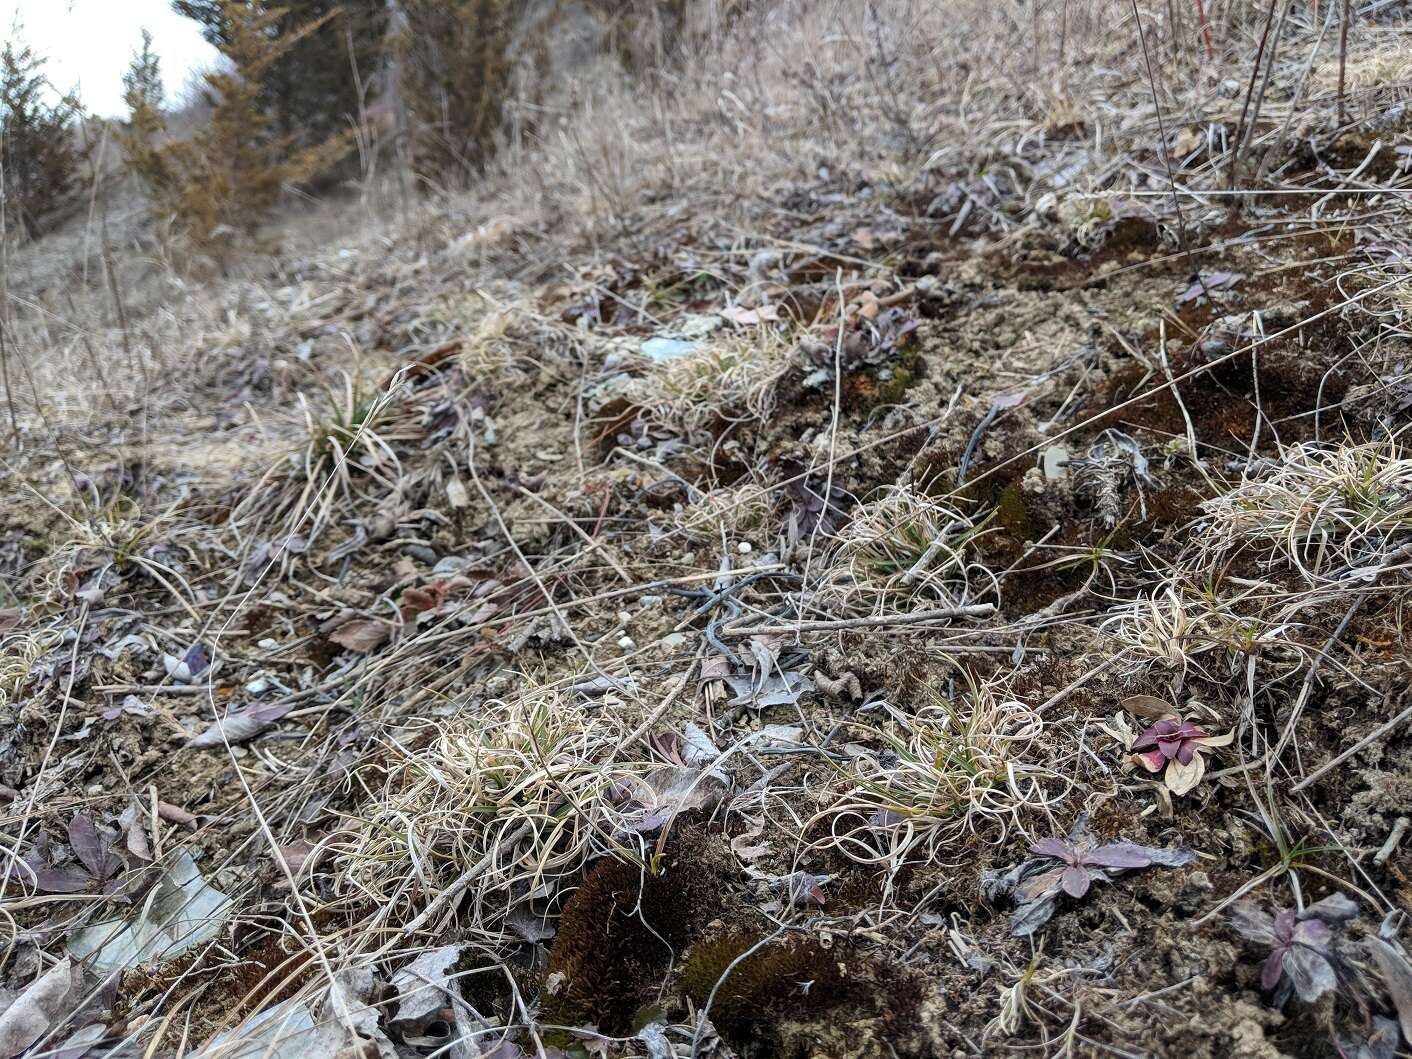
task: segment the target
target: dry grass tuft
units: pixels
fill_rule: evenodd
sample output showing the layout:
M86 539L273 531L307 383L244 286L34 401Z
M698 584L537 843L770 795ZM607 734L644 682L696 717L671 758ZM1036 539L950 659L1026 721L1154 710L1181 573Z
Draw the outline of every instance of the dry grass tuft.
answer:
M1232 489L1202 504L1208 520L1198 542L1206 554L1203 564L1212 569L1240 547L1269 548L1261 560L1267 568L1286 567L1295 571L1309 588L1365 576L1406 544L1412 528L1412 461L1397 438L1377 442L1333 445L1300 444L1284 448L1272 464L1264 464Z
M471 921L482 924L526 897L552 898L593 859L606 854L641 862L645 848L632 827L643 815L634 798L644 796L646 777L658 766L643 757L625 756L620 725L607 713L587 711L574 699L546 690L509 701L488 701L446 720L413 730L401 746L390 748L395 761L351 844L339 854L339 889L346 900L371 902L407 921L469 865L485 862L486 867L474 894Z
M692 442L703 443L732 426L767 423L774 408L777 385L794 363L792 345L782 334L761 328L751 332L708 337L704 348L653 367L641 382L635 395L655 421Z
M960 687L949 697L935 690L932 702L905 718L894 713L888 723L853 722L849 727L854 739L871 749L837 762L837 799L810 824L827 826L829 837L813 841L812 849L831 848L860 863L888 865L892 874L914 859L941 856L947 844L968 833L981 833L1002 842L1012 829L1023 831L1063 801L1073 785L1058 762L1037 763L1032 752L1045 726L1028 705L1013 698L1003 680L984 680L963 669L958 674Z
M869 613L912 609L916 601L925 600L928 605L964 606L998 592L992 571L966 553L984 527L953 508L925 495L909 483L886 488L882 495L859 506L836 539L827 594L838 599L844 612Z

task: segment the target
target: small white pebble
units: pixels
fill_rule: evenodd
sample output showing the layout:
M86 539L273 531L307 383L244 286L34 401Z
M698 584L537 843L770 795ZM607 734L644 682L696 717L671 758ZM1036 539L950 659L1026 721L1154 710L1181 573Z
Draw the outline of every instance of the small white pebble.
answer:
M618 647L625 651L631 650L635 647L635 643L631 637L625 635L617 641Z
M738 553L742 555L747 555L751 553L753 549L751 544L746 541L742 541L738 544L737 549Z
M617 615L619 622L626 624L632 620L632 614L626 610L620 610Z

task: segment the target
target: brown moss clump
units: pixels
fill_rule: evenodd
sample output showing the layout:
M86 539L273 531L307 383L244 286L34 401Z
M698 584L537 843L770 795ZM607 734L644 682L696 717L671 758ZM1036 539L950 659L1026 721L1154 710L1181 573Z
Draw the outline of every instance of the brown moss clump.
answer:
M906 1042L915 1032L916 1014L924 993L918 980L905 970L864 955L843 943L827 948L818 938L784 938L765 944L731 968L731 964L761 942L761 935L736 933L699 942L689 953L682 975L682 992L699 1007L704 1006L715 988L709 1016L726 1041L755 1055L812 1056L836 1053L829 1043L843 1024L849 1028L848 1054L917 1054ZM863 1048L858 1039L865 1034L878 1042L876 1049Z
M655 872L613 859L598 860L587 872L582 883L566 903L546 966L545 1021L565 1025L596 1024L603 1033L618 1034L631 1031L637 1010L657 999L663 977L705 923L722 910L726 884L725 850L718 837L684 830Z

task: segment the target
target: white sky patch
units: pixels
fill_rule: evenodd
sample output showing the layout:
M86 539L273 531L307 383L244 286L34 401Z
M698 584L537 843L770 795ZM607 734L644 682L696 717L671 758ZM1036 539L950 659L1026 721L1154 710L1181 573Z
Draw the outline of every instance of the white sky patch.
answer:
M141 30L146 27L154 36L153 50L159 55L169 105L178 98L193 71L212 67L218 54L201 36L198 24L175 13L167 0L0 0L0 39L9 40L18 17L20 38L48 60L43 72L60 91L75 89L90 112L107 117L126 116L121 79L141 41Z

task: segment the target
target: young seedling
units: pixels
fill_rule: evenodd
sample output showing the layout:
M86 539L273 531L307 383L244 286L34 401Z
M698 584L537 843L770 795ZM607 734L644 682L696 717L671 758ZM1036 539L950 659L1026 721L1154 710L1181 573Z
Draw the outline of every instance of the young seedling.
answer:
M1251 902L1243 901L1233 905L1229 914L1232 927L1244 937L1271 949L1262 966L1261 986L1272 993L1275 1006L1282 1006L1294 992L1306 1003L1312 1003L1338 986L1337 957L1335 949L1336 934L1345 922L1358 914L1358 903L1340 893L1335 893L1300 911L1285 908L1271 915Z
M1133 696L1122 702L1128 712L1152 722L1129 742L1129 764L1140 767L1153 774L1160 774L1160 782L1172 796L1181 796L1193 790L1204 776L1206 768L1205 756L1213 748L1229 745L1235 736L1233 732L1213 736L1193 721L1184 718L1164 701L1148 696Z
M1029 936L1050 920L1056 911L1061 894L1077 900L1084 898L1095 883L1108 883L1125 872L1159 865L1173 867L1189 864L1196 858L1193 850L1155 848L1127 841L1101 843L1088 832L1086 815L1079 818L1067 839L1050 837L1039 840L1031 848L1032 856L1006 872L982 871L981 891L988 901L1008 894L1016 906L1010 921L1011 935Z
M1173 796L1185 795L1198 785L1205 772L1205 754L1209 748L1230 745L1234 732L1214 737L1192 722L1178 717L1157 721L1142 732L1133 744L1134 760L1149 772L1162 774L1162 781Z

